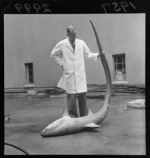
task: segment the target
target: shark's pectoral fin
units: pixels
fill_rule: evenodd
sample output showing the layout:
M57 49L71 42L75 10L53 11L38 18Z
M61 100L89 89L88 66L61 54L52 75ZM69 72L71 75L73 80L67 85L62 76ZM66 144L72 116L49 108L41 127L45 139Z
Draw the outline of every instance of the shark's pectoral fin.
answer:
M89 108L88 110L88 115L92 115L93 114L91 110Z
M98 125L94 123L91 123L85 126L86 127L97 128L102 126L100 125Z

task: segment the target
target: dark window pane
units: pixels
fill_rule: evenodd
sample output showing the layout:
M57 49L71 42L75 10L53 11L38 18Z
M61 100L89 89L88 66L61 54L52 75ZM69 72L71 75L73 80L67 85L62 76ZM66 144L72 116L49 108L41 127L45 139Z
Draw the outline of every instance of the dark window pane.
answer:
M33 68L33 64L31 62L29 65L29 70Z
M123 62L125 62L125 56L124 54L122 60L123 58Z
M118 55L117 59L117 63L122 63L122 56Z
M118 70L122 70L123 69L122 64L117 64L117 68Z
M33 73L33 63L25 63L25 67L26 79L26 83L33 83L34 82Z
M29 71L29 76L33 76L33 71Z
M33 78L29 78L29 83L33 83Z

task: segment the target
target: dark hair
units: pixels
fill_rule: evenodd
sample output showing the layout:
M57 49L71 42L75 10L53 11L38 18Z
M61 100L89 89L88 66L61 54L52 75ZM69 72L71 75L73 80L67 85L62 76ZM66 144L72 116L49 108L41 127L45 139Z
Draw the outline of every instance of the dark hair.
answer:
M68 34L71 33L71 32L77 30L71 25L67 27L66 30Z
M66 29L67 33L70 33L70 28L67 27Z

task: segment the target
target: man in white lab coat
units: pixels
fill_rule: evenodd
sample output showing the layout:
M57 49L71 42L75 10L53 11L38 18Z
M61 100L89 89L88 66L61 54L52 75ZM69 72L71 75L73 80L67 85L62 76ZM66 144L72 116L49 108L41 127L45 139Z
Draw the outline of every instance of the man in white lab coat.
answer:
M55 58L57 63L63 68L63 74L57 86L58 87L64 89L66 92L66 101L68 109L70 116L75 117L81 116L80 117L88 115L88 110L86 104L86 98L87 86L85 70L84 56L91 58L95 60L100 59L100 57L99 53L92 53L89 49L88 47L83 40L77 39L76 38L76 29L72 26L68 26L66 30L67 32L67 38L57 43L55 47L53 49L50 55L50 56ZM79 116L78 114L76 102L76 97L78 98L79 110Z

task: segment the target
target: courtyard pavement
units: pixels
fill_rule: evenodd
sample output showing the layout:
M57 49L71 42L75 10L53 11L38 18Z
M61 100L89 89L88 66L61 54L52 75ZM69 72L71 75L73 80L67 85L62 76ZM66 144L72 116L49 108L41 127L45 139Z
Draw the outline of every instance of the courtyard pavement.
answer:
M79 133L72 134L63 136L53 137L47 137L45 138L41 137L40 132L50 123L61 117L63 105L63 98L37 97L34 98L25 96L20 96L6 95L4 105L5 114L10 114L11 119L10 122L4 125L5 142L14 144L20 147L25 150L31 155L146 155L145 136L145 109L135 109L127 107L127 102L137 99L144 99L145 95L137 95L131 95L113 96L110 102L108 114L106 118L103 122L101 127L93 130L86 130ZM100 110L103 105L103 99L87 99L87 105L94 113ZM11 147L5 145L4 155L22 155L23 153Z

